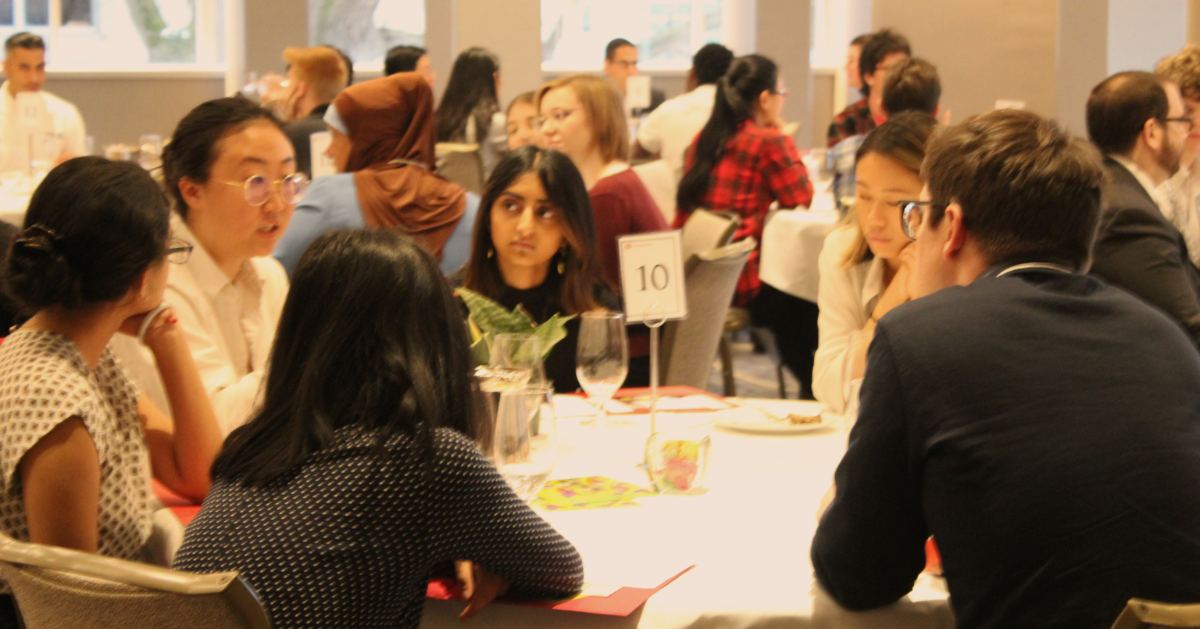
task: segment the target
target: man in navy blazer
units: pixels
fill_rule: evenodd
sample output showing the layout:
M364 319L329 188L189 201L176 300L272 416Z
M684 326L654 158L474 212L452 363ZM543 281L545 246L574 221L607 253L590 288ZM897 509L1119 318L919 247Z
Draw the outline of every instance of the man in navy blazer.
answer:
M1131 597L1176 603L1200 601L1200 355L1180 328L1159 310L1083 272L1097 226L1104 169L1093 146L1030 112L999 109L944 129L931 138L921 172L926 185L917 203L902 202L905 233L916 240L909 292L920 297L891 311L880 320L869 350L858 418L835 476L836 495L822 516L810 555L819 585L843 607L859 610L886 606L907 594L925 564L924 543L932 534L940 550L957 626L963 629L1014 627L1108 628Z
M1178 171L1185 140L1193 123L1186 115L1178 86L1146 72L1124 72L1109 77L1094 88L1087 103L1088 136L1105 155L1105 166L1111 176L1102 195L1102 214L1091 272L1129 291L1168 314L1200 345L1200 273L1191 261L1183 235L1162 213L1153 196L1155 189Z

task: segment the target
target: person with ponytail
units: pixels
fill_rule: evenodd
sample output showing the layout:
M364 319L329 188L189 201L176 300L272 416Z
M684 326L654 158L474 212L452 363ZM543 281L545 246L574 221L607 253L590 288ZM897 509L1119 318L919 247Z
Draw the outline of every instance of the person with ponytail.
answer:
M12 240L0 274L6 290L29 318L0 345L0 532L13 539L74 549L124 559L140 559L153 528L148 496L150 472L170 489L194 499L204 499L210 485L209 471L223 438L175 311L162 302L170 263L183 263L193 245L170 237L168 201L152 177L137 164L81 156L53 169L33 194L22 231ZM109 345L118 332L136 338L154 355L174 420L167 417L127 378ZM0 627L10 626L15 615L10 595L0 595Z
M810 205L813 189L792 139L780 132L780 115L787 92L774 61L756 54L736 59L718 83L712 115L688 151L684 176L678 189L675 227L680 228L696 209L734 213L741 221L733 240L753 237L761 244L765 216L775 201L782 209ZM733 305L748 307L754 324L770 328L775 333L783 360L800 382L802 396L811 393L812 354L816 347L816 305L761 284L758 275L760 249L753 250L740 277Z
M489 177L506 148L506 118L500 107L498 94L501 88L499 59L495 54L482 47L471 47L459 54L454 64L444 93L436 111L437 142L478 144L485 178Z

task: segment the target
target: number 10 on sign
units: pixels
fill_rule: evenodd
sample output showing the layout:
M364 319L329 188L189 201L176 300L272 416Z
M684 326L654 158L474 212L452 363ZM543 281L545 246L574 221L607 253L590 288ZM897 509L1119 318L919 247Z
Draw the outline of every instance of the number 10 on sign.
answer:
M653 322L686 318L687 306L683 274L680 231L670 231L619 237L618 242L620 257L622 288L627 321L631 323L644 321Z

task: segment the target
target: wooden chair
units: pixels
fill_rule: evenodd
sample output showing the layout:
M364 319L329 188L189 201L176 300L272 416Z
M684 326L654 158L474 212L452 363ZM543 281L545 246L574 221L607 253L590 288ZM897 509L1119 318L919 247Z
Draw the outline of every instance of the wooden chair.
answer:
M1193 629L1200 628L1200 604L1166 604L1134 598L1129 600L1126 607L1113 625L1111 629L1147 629L1170 628Z
M26 629L122 629L130 627L170 627L174 629L270 629L272 624L255 590L235 572L195 574L55 547L21 542L5 537L0 540L0 575L11 588Z

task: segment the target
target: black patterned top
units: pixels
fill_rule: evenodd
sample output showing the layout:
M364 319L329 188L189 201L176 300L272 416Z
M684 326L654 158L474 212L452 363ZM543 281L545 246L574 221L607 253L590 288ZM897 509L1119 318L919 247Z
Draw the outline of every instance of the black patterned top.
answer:
M139 559L153 527L149 487L149 458L137 413L138 393L116 361L111 351L106 348L94 370L90 369L76 345L69 338L47 331L17 330L0 344L0 531L19 541L29 541L29 537L18 465L26 452L68 417L81 418L97 449L101 470L98 554L125 559Z
M332 445L310 456L296 471L260 489L218 480L197 517L189 526L174 567L195 572L237 570L256 588L278 629L352 627L418 627L430 574L455 559L469 559L510 580L510 593L533 598L559 598L577 593L582 586L583 564L575 548L510 490L496 469L465 436L448 429L436 429L431 464L420 464L413 439L403 435L391 438L380 453L375 434L357 427L340 428Z

